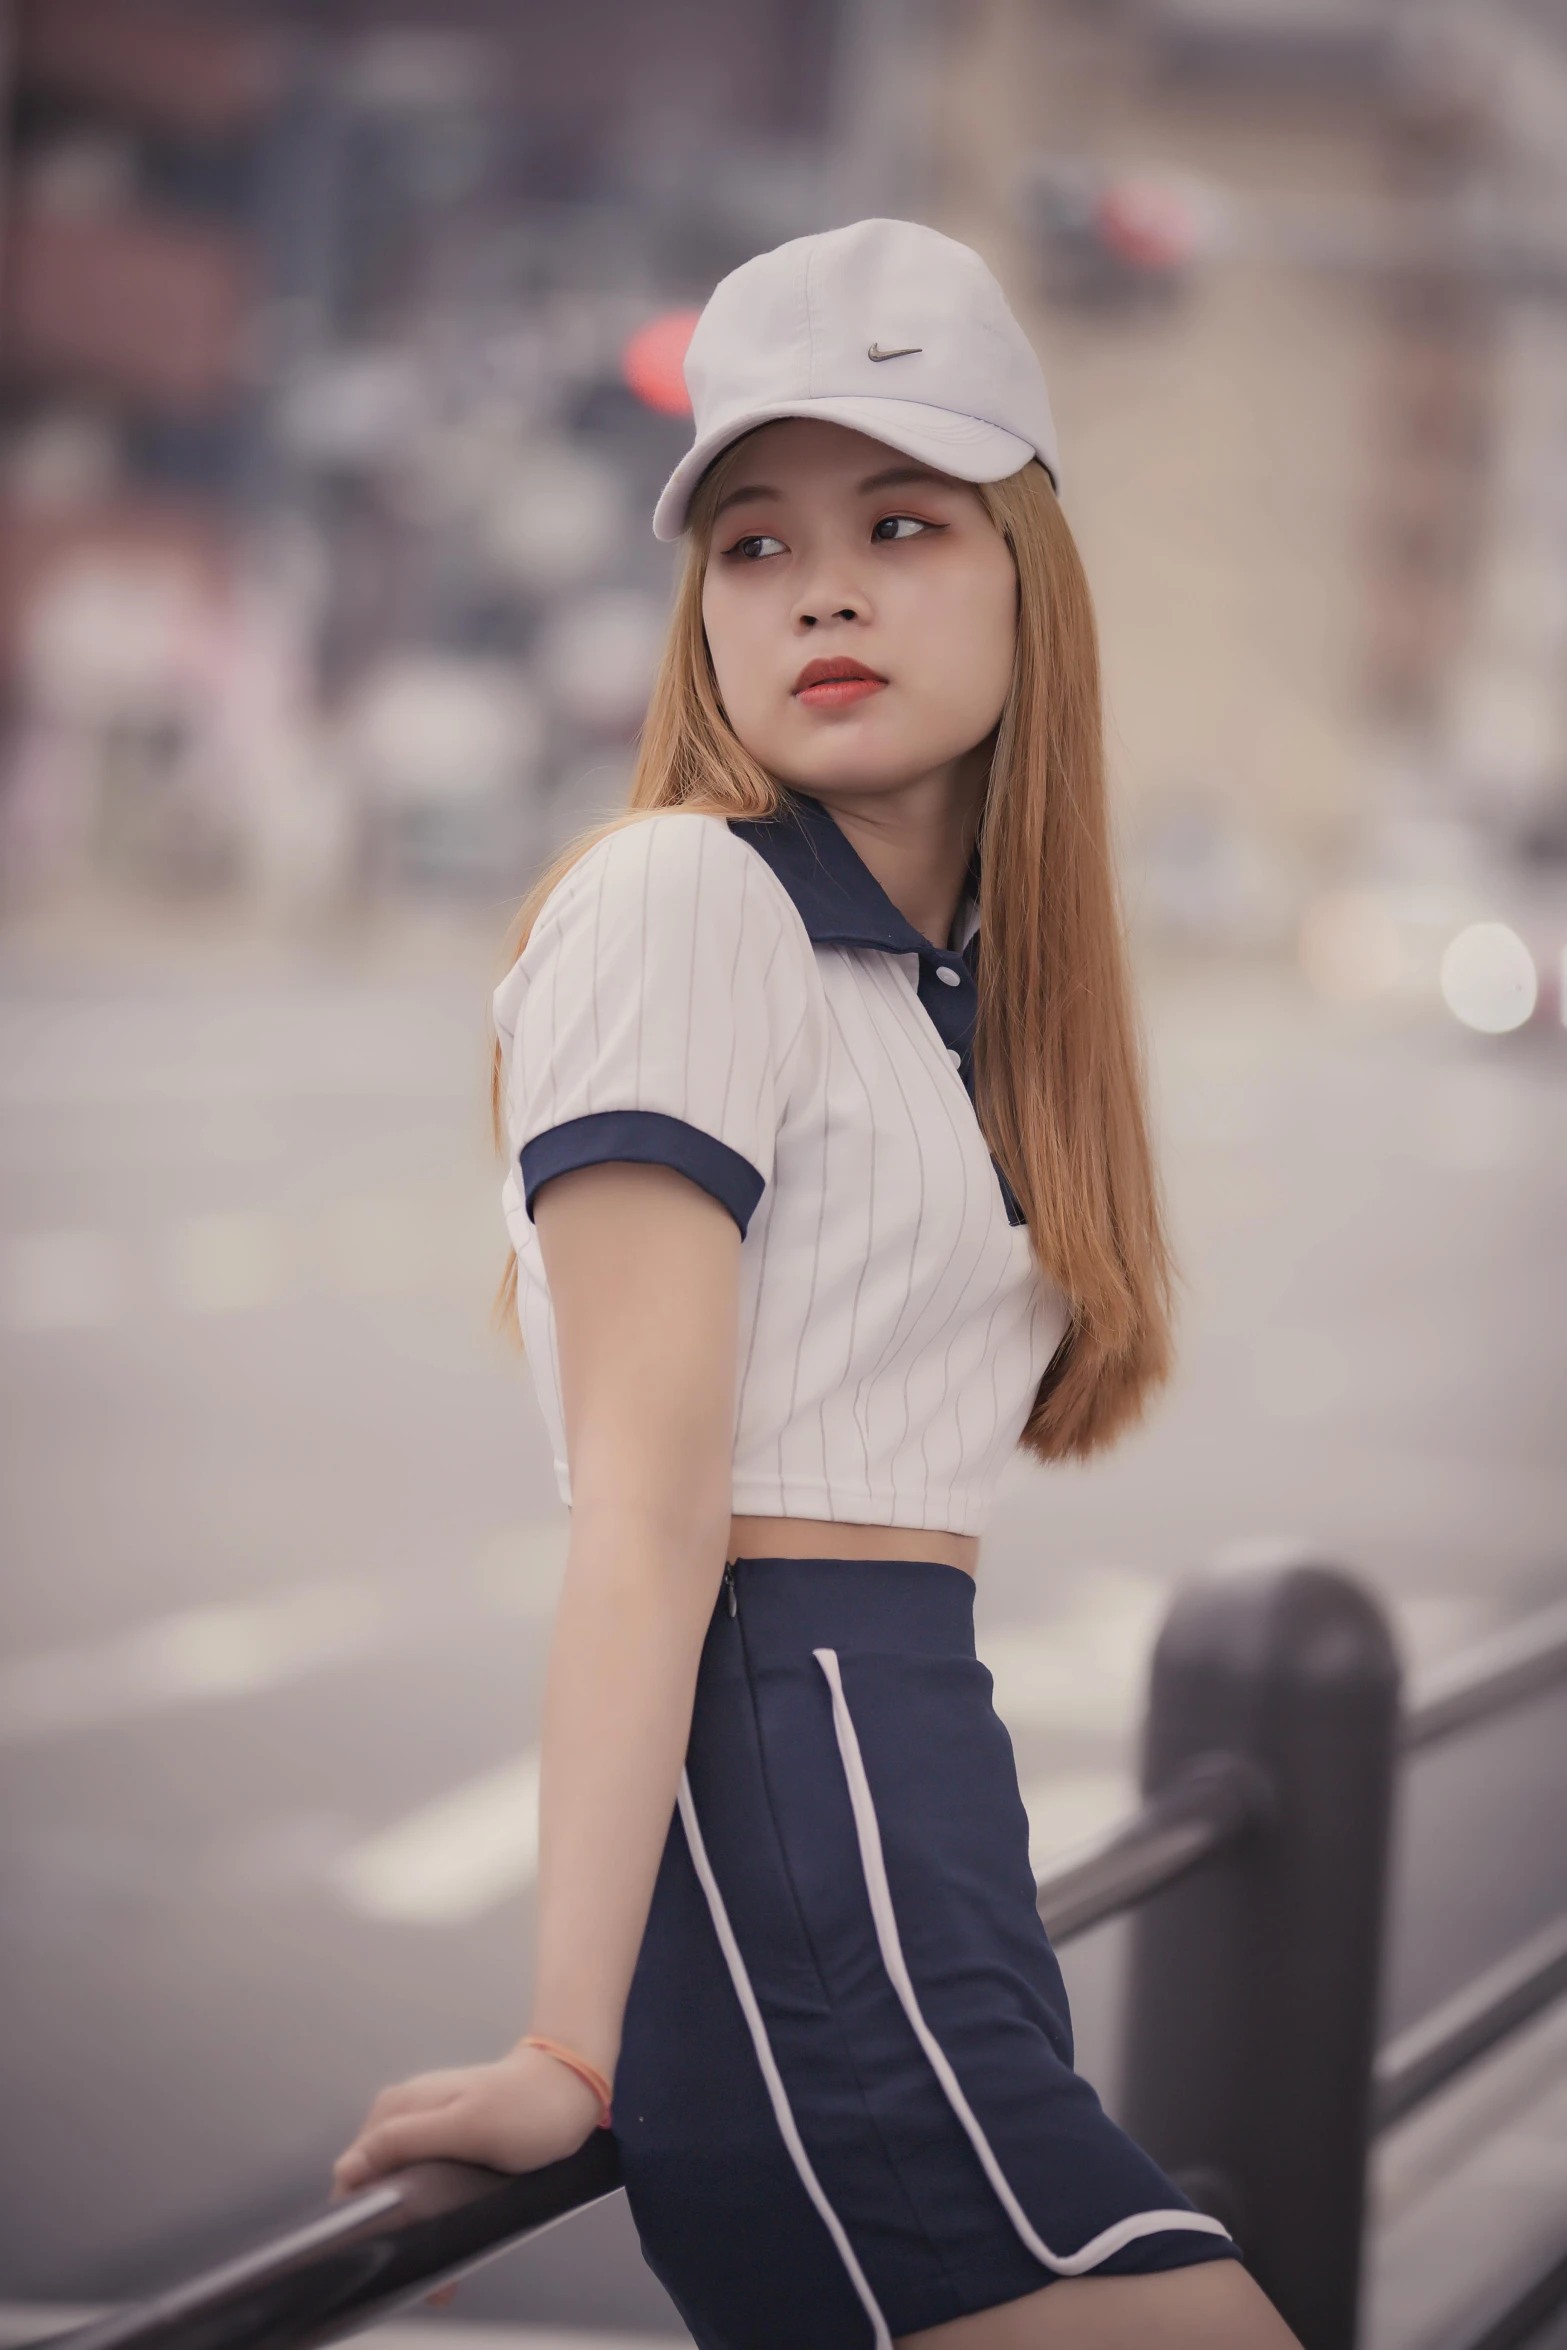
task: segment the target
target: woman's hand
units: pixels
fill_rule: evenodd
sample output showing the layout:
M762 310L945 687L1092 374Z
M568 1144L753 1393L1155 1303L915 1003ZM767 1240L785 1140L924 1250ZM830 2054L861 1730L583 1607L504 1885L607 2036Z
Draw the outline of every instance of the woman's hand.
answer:
M419 2160L438 2159L465 2161L513 2172L535 2169L573 2153L588 2139L599 2118L598 2101L584 2080L541 2050L519 2047L493 2063L422 2073L382 2091L374 2101L356 2139L333 2163L334 2200L361 2190L382 2176Z

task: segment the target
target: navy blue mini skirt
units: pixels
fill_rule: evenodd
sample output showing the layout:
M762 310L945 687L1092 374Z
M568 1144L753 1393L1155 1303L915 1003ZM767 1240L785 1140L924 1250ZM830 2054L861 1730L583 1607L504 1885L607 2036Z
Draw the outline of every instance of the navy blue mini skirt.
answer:
M1239 2253L1219 2222L1201 2213L1109 2116L1073 2064L1072 2026L1060 1968L1040 1921L1012 1749L974 1649L972 1578L938 1562L746 1559L725 1579L701 1659L686 1771L628 2001L613 2107L626 2187L645 2256L704 2350L886 2350L894 2338L1025 2296L1063 2274L1141 2273Z

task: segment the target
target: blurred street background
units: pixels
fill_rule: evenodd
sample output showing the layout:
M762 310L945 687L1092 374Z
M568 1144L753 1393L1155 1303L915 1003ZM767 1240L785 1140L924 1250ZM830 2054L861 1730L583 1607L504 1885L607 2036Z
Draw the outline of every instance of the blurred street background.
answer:
M1119 839L1183 1289L1180 1373L1141 1431L1091 1469L1012 1471L980 1567L981 1646L1014 1737L1041 1863L1130 1802L1147 1655L1171 1590L1194 1573L1297 1546L1361 1573L1391 1608L1410 1672L1567 1590L1567 16L1563 0L234 0L9 0L0 43L0 2303L98 2303L151 2289L313 2208L375 2089L413 2071L495 2055L526 2023L539 1681L565 1534L526 1370L488 1326L505 1243L486 1131L484 1018L514 904L548 852L622 797L673 578L650 506L689 432L679 365L692 317L723 272L782 239L875 212L922 218L981 249L1038 341L1104 636ZM1567 1904L1563 1734L1540 1707L1411 1773L1402 1820L1386 2025L1406 2023ZM464 2281L450 2317L680 2338L617 2201ZM1567 2232L1561 2101L1495 2190L1466 2192L1473 2263ZM1068 1953L1082 2067L1115 2107L1118 1931ZM1378 2177L1389 2231L1474 2150L1469 2124ZM1491 2094L1485 2130L1522 2125L1567 2064L1561 2029ZM1375 2350L1416 2340L1377 2281Z

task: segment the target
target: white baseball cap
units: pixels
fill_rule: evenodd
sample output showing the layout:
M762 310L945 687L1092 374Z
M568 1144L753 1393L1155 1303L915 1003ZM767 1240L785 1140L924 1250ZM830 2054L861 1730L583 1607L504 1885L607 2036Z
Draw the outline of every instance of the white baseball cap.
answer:
M726 446L761 423L787 417L816 417L854 429L967 482L991 481L1013 474L1037 455L1060 487L1055 430L1040 364L991 271L972 249L919 223L873 218L792 241L743 263L718 284L699 317L684 363L697 437L658 499L652 526L658 539L674 540L686 529L689 499L705 469Z

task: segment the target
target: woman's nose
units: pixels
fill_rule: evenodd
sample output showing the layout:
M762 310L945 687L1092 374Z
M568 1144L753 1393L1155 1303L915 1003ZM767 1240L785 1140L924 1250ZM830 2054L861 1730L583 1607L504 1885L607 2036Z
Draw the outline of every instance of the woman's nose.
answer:
M850 623L866 620L870 615L870 600L840 574L836 580L828 579L815 586L808 585L796 602L794 617L797 625L809 630L830 621Z

